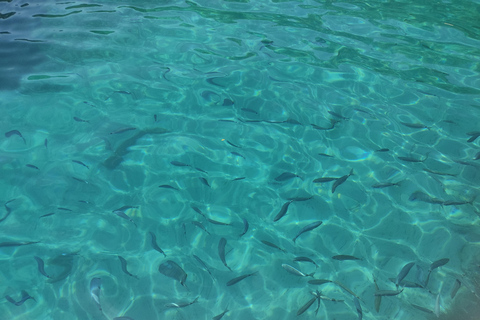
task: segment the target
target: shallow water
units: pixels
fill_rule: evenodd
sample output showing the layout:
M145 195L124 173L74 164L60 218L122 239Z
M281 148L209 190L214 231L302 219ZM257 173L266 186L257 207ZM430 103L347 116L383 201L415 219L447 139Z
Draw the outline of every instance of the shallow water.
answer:
M317 302L297 318L297 311L313 297L310 292L318 288L323 296L345 302L321 300L318 319L357 319L353 294L359 297L364 319L432 319L438 317L411 305L427 308L443 319L475 319L480 312L480 244L478 184L480 180L479 139L469 142L470 134L480 131L480 30L478 1L395 2L267 1L129 1L25 3L13 0L1 2L0 45L0 126L5 134L0 141L0 216L0 293L19 302L23 290L33 297L18 306L5 299L0 302L1 319L113 319L124 315L135 319L210 319L228 309L223 319L314 319ZM451 260L431 272L426 288L406 288L398 296L383 296L379 312L375 311L375 279L380 290L396 290L395 279L405 264L416 262L405 280L422 284L432 263L444 258ZM184 284L159 272L159 266L171 259L188 274ZM311 278L289 274L282 264L290 265L315 278L337 281L353 293L332 282L317 286L307 283ZM100 306L90 294L91 279L101 278ZM314 183L318 177L344 178L332 194L334 182ZM292 240L302 228L318 220L323 225ZM221 237L227 240L224 266L217 251ZM273 222L283 205L295 197L284 216ZM232 278L258 272L231 286L226 285ZM310 257L318 264L292 261L297 256ZM151 231L166 256L153 249ZM352 255L362 260L335 260L335 255ZM462 284L455 297L450 297L457 278ZM43 259L45 277L33 256ZM250 228L243 236L244 219ZM127 261L123 268L118 255Z

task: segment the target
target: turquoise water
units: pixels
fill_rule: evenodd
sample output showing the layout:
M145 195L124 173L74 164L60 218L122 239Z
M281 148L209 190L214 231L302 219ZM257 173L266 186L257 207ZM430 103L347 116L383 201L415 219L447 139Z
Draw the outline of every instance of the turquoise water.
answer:
M480 169L480 138L468 142L480 129L480 2L472 1L387 2L275 1L181 1L25 2L0 1L0 129L0 202L5 205L0 208L0 319L211 319L228 309L222 319L359 319L354 296L358 296L364 319L477 319L480 312ZM405 264L415 263L405 279L422 287L405 287L399 295L383 296L377 312L374 280L381 290L397 290L395 282ZM170 260L187 273L185 285L159 271ZM287 264L314 278L333 281L318 286L308 283L313 278L290 274L281 264ZM322 294L302 315L296 316L317 288ZM323 224L292 241L302 228L319 220ZM218 254L221 238L225 238L225 266ZM226 285L231 279L256 272L232 286ZM333 260L336 255L351 255L362 260ZM298 256L311 258L317 265L292 260ZM153 249L151 232L166 256ZM101 280L101 290L89 287L95 277ZM290 200L286 214L276 221L275 217ZM322 177L336 178L326 183L313 182ZM462 284L455 295L452 291L458 281ZM243 236L245 218L250 227ZM120 256L127 262L123 269Z

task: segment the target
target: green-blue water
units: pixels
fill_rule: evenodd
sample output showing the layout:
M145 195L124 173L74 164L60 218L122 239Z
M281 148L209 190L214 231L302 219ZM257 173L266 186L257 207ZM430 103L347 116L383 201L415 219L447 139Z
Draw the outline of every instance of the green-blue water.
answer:
M169 1L29 2L0 0L0 278L0 319L211 319L228 309L222 319L360 319L354 300L358 297L364 319L477 319L480 312L480 137L480 72L480 4L477 0L445 1ZM407 286L396 296L383 296L377 312L374 280L380 290L398 290L394 283L403 266L416 262L405 279L418 288ZM184 285L158 271L170 259L188 274ZM307 282L313 279L289 273L285 264L329 282L318 286ZM313 297L317 288L322 294L301 316L296 313ZM292 241L302 228L319 220L323 224ZM226 239L225 266L219 255L220 238ZM227 287L229 279L256 272L238 283ZM101 291L89 289L93 278L101 278ZM152 233L166 256L152 249ZM317 264L293 261L298 256L311 258ZM350 255L362 260L337 260L335 255ZM284 216L274 219L287 202L291 202ZM313 182L322 177L336 178L328 182ZM454 296L453 290L457 282L462 284ZM243 236L245 219L250 227ZM123 271L120 256L128 263Z

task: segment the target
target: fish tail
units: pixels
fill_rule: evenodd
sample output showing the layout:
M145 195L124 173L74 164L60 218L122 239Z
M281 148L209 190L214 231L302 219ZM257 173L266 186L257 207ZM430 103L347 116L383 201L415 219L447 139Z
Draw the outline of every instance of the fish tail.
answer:
M476 194L471 200L472 201L467 202L471 205L473 205L473 202L476 200L477 196Z

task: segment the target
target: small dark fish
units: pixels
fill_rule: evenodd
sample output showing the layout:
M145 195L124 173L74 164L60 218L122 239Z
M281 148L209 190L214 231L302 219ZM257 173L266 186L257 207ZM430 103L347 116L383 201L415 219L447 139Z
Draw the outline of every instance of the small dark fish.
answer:
M234 144L227 140L225 140L227 143L234 147L238 148L242 148L243 147Z
M226 311L224 311L220 314L212 318L212 320L219 320L229 311L227 307L225 310Z
M122 211L118 210L116 211L113 212L113 213L122 218L131 222L135 225L136 228L137 226L133 219L132 219Z
M258 112L252 109L248 108L241 108L242 111L253 113L258 115Z
M318 227L322 224L322 221L316 221L302 228L298 234L293 238L293 242L295 243L296 239L301 235L306 232L313 230Z
M46 139L45 138L44 143L45 148L48 148L48 140Z
M182 225L183 233L186 240L188 241L187 236L186 225L183 221Z
M424 288L424 286L415 282L410 281L406 280L402 280L399 284L400 287L413 288ZM394 283L396 282L396 278L389 278L390 281Z
M381 296L375 296L374 303L376 312L378 313L380 309L381 304L381 300L382 300ZM377 283L375 279L374 278L375 291L378 292L380 290Z
M401 122L399 123L407 127L417 129L428 129L431 128L423 124L419 123L409 123Z
M270 242L265 240L261 240L262 243L266 245L279 250L286 253L286 251L285 250Z
M92 107L96 108L96 106L91 103L87 101L84 101L82 102Z
M199 298L200 297L196 297L193 301L189 302L171 303L166 304L165 307L170 308L183 308L191 305L197 302Z
M302 179L301 177L295 174L289 172L285 172L273 179L278 182L282 182L288 180L298 177L298 178Z
M411 269L415 264L415 262L411 262L411 263L406 264L401 270L397 276L395 280L395 283L398 289L400 283L408 274Z
M226 286L230 286L234 285L243 280L258 273L258 271L252 273L240 276L230 280L226 283Z
M123 133L129 131L136 130L136 128L132 127L127 127L129 128L125 128L114 131L110 133L110 135L114 134L118 134Z
M4 217L0 219L0 222L2 222L7 219L10 214L11 214L12 210L12 209L7 205L11 202L17 199L12 199L8 201L4 204L4 205L7 212L5 216Z
M306 274L299 270L294 267L287 264L282 264L282 268L283 268L288 272L294 275L302 277L306 277L308 276L313 277L313 276L315 272L314 272L310 274Z
M347 118L341 115L340 114L333 111L330 111L329 109L328 113L335 117L336 117L343 120L349 120L349 118Z
M284 203L282 207L275 217L274 217L273 221L275 222L281 219L287 212L289 205L294 201L289 201L285 203Z
M394 183L386 182L388 183L380 183L372 185L372 188L385 188L393 186L400 186L400 182Z
M337 256L333 256L332 259L339 260L339 261L352 260L363 260L360 258L358 258L354 256L348 255L335 255Z
M479 160L480 158L480 152L479 152L474 156L473 160Z
M198 256L194 255L193 256L204 269L209 273L212 278L213 279L215 280L209 268L204 261L199 258Z
M293 260L293 261L298 262L309 262L313 264L317 267L319 266L311 259L307 257L295 257Z
M318 155L325 157L333 157L335 156L323 153L318 153Z
M158 187L163 188L176 190L178 191L179 189L175 187L168 185L161 185Z
M25 245L35 244L41 242L39 241L29 241L25 242L1 242L0 244L0 248L3 247L13 247Z
M451 299L455 299L454 298L461 286L461 281L457 279L456 279L450 295L451 295Z
M312 279L314 280L309 280L308 283L314 285L322 285L326 283L330 283L332 282L331 280L321 279Z
M74 177L71 177L75 180L86 184L89 184L89 182L85 180Z
M73 212L73 210L67 208L61 207L57 207L58 210L66 211L71 212Z
M154 122L157 122L158 119L157 114L154 114Z
M126 205L124 206L123 206L120 208L113 210L112 212L118 211L122 211L122 212L127 210L130 209L139 208L138 206L134 206Z
M430 314L434 314L435 313L431 310L421 306L415 304L411 304L412 306L413 307L417 309Z
M320 299L316 296L311 299L297 311L297 316L298 316L302 314L307 311L316 300L318 299Z
M138 280L139 278L135 275L131 274L127 269L127 262L123 257L119 256L118 257L120 261L121 265L121 267L122 271L128 275L137 279Z
M54 213L49 213L44 215L43 215L38 218L41 218L46 217L56 214Z
M100 311L103 311L102 310L100 302L101 281L101 279L99 278L93 278L90 283L90 292L91 296L99 308Z
M208 182L205 178L201 177L199 177L199 179L202 183L203 184L207 186L207 187L211 187L210 186Z
M438 260L434 262L431 264L427 274L427 277L425 282L425 286L429 285L428 284L431 273L433 270L444 265L449 262L450 259L446 258L445 258Z
M187 164L182 162L176 161L171 161L170 163L175 166L182 167L189 167L191 166Z
M350 173L347 175L345 175L337 179L332 186L332 195L335 192L336 188L342 184L352 175L353 175L353 169L351 169Z
M132 318L127 316L120 316L122 317L116 317L112 319L114 320L136 320Z
M196 226L203 230L208 234L210 235L210 234L203 224L200 222L196 221L192 221L191 223Z
M231 181L237 181L242 180L247 178L245 177L238 177L240 178L236 178Z
M383 148L375 150L375 152L388 152L391 150L387 148Z
M363 314L361 306L359 301L358 298L354 297L354 304L358 314L358 319L361 320L362 320L363 316Z
M239 235L240 237L246 234L249 228L249 225L248 221L244 218L242 218L244 226L244 228L241 234Z
M466 141L469 142L473 142L480 136L480 132L468 132L467 135L472 136Z
M236 156L241 157L245 159L246 159L244 156L236 152L232 152L230 153Z
M19 306L23 305L24 302L30 299L36 301L33 297L29 295L26 291L23 290L21 291L22 297L19 301L15 301L14 299L7 295L5 296L6 300L15 305L15 306Z
M457 174L447 173L435 171L431 170L427 168L423 168L422 170L433 174L449 176L453 176L453 177L457 176Z
M149 232L149 233L151 237L151 244L152 248L162 254L166 257L166 255L163 250L159 247L157 243L155 234L153 232Z
M228 226L232 224L218 221L208 218L207 217L207 221L213 224L220 225Z
M398 159L403 161L415 163L424 162L428 159L429 153L427 153L424 159L420 159L409 157L407 157L399 156Z
M224 99L222 106L230 106L234 104L234 101L229 99Z
M32 168L38 170L40 170L37 166L30 164L26 164L26 167Z
M218 249L218 253L221 260L224 265L231 271L233 270L227 265L225 257L225 249L227 241L225 238L221 238L219 242Z
M451 200L445 201L443 203L444 206L455 206L469 204L473 204L473 203L476 198L475 196L472 200L466 201Z
M361 298L357 295L347 287L341 283L337 281L331 281L334 283L339 286L346 291L358 299L359 299Z
M370 112L366 110L359 108L353 108L353 110L366 114L375 118L376 120L376 117Z
M206 217L201 211L198 207L192 206L191 207L192 209L201 215L206 218Z
M319 126L315 124L311 124L312 127L317 130L327 131L328 130L334 129L335 125L340 121L331 119L330 122L331 123L330 127L325 127Z
M433 204L444 204L444 202L443 200L431 197L423 192L421 191L416 191L411 194L409 198L410 201L420 201Z
M315 295L317 295L319 298L319 300L325 300L335 302L344 302L344 300L337 299L331 298L324 296L321 295L318 291L317 289Z
M287 200L294 202L308 201L309 200L313 198L313 196L308 196L310 197L299 197L287 198Z
M375 296L394 296L399 294L404 291L403 287L402 289L398 291L394 290L379 290L374 293Z
M83 162L76 160L72 160L72 162L79 164L87 168L88 169L90 168L85 164Z
M26 140L25 139L22 135L18 130L12 130L10 131L9 131L5 133L5 137L9 138L10 137L13 135L17 135L22 138L25 144L26 144Z
M200 168L196 167L193 168L196 169L196 170L204 173L208 173L206 171Z
M315 179L312 181L315 183L321 183L328 182L336 180L340 179L339 178L329 177L323 177Z
M167 260L167 261L159 265L159 272L166 276L178 281L179 281L182 286L186 287L185 280L186 282L187 275L183 269L177 264L171 260Z
M90 123L89 122L88 120L84 120L80 118L76 117L73 117L74 120L78 122Z
M44 276L48 278L53 278L47 274L44 269L44 261L40 258L36 256L34 256L34 258L36 261L38 265L38 269L40 273Z
M131 95L132 93L127 91L121 90L116 90L118 91L114 91L114 93L124 94L127 95Z
M320 308L321 302L321 293L317 290L316 289L314 294L313 292L312 294L317 297L317 307L315 313L315 315L316 317Z

